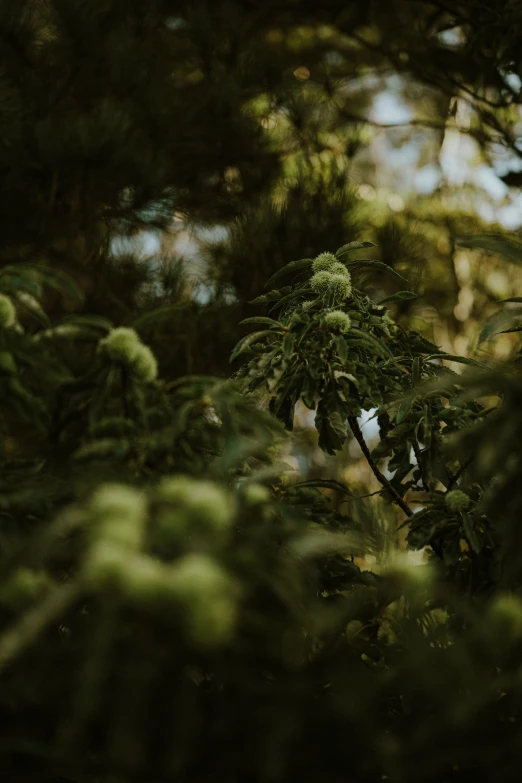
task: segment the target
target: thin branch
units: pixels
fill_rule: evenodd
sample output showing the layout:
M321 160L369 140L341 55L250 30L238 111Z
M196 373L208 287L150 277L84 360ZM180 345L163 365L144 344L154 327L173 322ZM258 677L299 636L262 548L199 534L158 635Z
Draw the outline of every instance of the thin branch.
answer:
M36 640L38 636L63 615L78 598L81 593L81 585L77 582L71 582L62 586L56 587L51 591L44 601L29 610L0 637L0 672L4 671L7 665L27 647Z
M351 414L348 418L348 422L353 433L372 471L381 484L390 494L395 502L404 512L408 517L412 517L413 513L407 504L386 477L381 472L373 459L363 436L356 417Z
M430 492L430 487L425 475L422 465L421 458L421 453L418 441L415 438L412 443L414 452L417 462L419 469L422 484L424 489L428 492Z
M449 482L446 487L447 491L450 491L464 472L474 459L474 455L466 460L452 477L451 477Z

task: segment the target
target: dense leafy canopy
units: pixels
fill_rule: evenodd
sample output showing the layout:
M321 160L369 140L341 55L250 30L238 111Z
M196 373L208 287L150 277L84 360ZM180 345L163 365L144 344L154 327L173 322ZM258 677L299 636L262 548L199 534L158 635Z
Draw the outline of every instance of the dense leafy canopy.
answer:
M456 203L449 185L390 214L370 208L382 177L367 152L379 125L371 111L379 79L396 76L419 112L409 125L421 132L432 157L458 122L485 160L506 149L516 170L520 100L522 12L516 2L325 2L125 0L0 0L0 503L0 776L7 781L54 783L211 783L339 783L350 777L362 783L518 780L520 770L522 610L520 445L522 434L518 288L494 294L486 270L520 266L520 242ZM192 278L178 243L191 229L196 234L206 299ZM115 241L140 235L155 230L160 250L148 258ZM416 561L388 543L398 529L409 553L424 553ZM371 444L361 420L370 415L378 422L378 439ZM503 180L516 189L521 176L514 169ZM464 103L470 110L467 126L459 120ZM357 476L338 467L356 461ZM456 316L470 298L469 318Z

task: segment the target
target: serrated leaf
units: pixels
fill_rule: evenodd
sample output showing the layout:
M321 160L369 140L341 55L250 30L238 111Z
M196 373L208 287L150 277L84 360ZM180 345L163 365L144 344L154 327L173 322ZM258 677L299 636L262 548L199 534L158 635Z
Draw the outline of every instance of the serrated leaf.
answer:
M377 303L382 306L384 303L401 300L410 300L417 299L418 295L412 292L408 291L399 291L399 292L384 298Z
M290 287L285 287L284 289L278 290L274 290L266 294L261 295L252 300L249 301L249 304L263 304L271 302L275 302L281 299L288 291Z
M350 328L346 338L349 343L350 336L358 337L361 341L365 342L373 348L377 353L379 355L385 358L392 356L389 349L375 337L369 333L368 333L356 328Z
M465 237L458 237L456 241L457 245L473 249L477 249L502 256L509 261L518 265L522 264L522 244L511 238L498 234L482 234Z
M241 353L245 350L251 345L258 340L262 339L269 335L273 336L275 334L270 330L262 330L250 334L244 337L238 342L233 351L230 358L230 363Z
M302 285L294 289L290 289L289 293L286 294L276 301L272 307L268 312L272 312L277 309L281 308L285 305L295 300L303 294L303 287ZM305 290L309 290L308 284Z
M502 331L504 327L510 328L516 320L522 317L522 307L518 307L514 308L506 308L499 311L494 314L488 319L483 327L478 340L478 345Z
M287 332L284 336L282 343L283 354L288 358L292 355L295 341L295 335L291 332Z
M406 278L405 278L388 265L383 262L370 260L364 260L361 259L357 260L344 262L347 267L356 269L363 267L371 267L375 269L392 275L404 282L408 282Z
M287 264L272 275L265 285L266 287L274 283L282 277L288 274L300 271L304 269L311 268L314 259L306 258L298 260L294 261Z
M339 337L335 337L333 343L342 362L344 363L348 358L348 347L346 342L343 337L337 336Z
M252 324L263 324L270 325L282 328L282 324L278 321L274 319L268 317L260 316L253 317L247 318L238 323L239 325Z
M339 257L343 254L351 251L351 250L367 248L378 246L372 242L366 241L360 242L354 241L348 243L344 245L336 251L335 256Z
M472 366L478 367L482 369L486 369L485 365L467 357L442 353L438 353L426 356L426 361L437 358L440 358L445 360Z
M347 429L344 417L338 411L334 411L328 414L327 419L328 424L331 434L335 434L335 441L339 444L337 448L341 448L347 436Z

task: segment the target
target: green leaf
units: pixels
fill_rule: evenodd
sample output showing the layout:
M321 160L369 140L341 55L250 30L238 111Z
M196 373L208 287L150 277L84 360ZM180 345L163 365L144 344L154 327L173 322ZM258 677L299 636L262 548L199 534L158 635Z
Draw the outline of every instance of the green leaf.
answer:
M308 374L306 374L303 381L301 392L301 398L306 407L312 411L315 407L315 395L317 391L317 385L315 380Z
M496 334L501 333L505 327L511 328L514 323L522 316L522 307L517 307L515 308L505 308L492 315L486 322L479 336L478 343L479 345L492 337Z
M473 550L475 554L479 554L481 549L479 540L476 533L471 520L468 514L464 512L462 515L462 519L464 531L467 539Z
M95 329L99 329L105 332L107 332L113 329L113 325L111 321L101 316L93 315L70 315L62 318L59 322L59 324L72 324L74 325L91 327Z
M33 475L40 472L46 463L46 459L32 458L14 458L16 459L6 460L0 464L0 470L2 474L9 473L23 472L28 475Z
M334 337L333 343L340 358L343 363L347 361L348 357L348 349L347 344L344 338L340 336Z
M336 450L340 450L345 442L347 435L347 429L345 419L341 415L339 411L333 411L327 415L325 421L326 429L332 448Z
M21 272L34 273L37 280L62 294L63 295L80 301L84 299L84 295L81 289L73 279L73 278L63 271L43 265L20 264L15 268Z
M405 278L388 265L383 262L370 260L356 260L345 262L348 269L349 268L371 267L378 271L385 272L394 276L404 282L408 282L406 278Z
M499 300L498 304L505 303L522 303L522 297L514 297L503 300Z
M241 321L238 325L251 324L263 324L275 326L282 329L282 324L276 320L268 317L260 316L255 317L247 318Z
M65 324L63 323L49 329L43 330L34 335L34 340L38 342L43 339L63 338L72 340L76 339L83 340L98 340L100 336L98 331L76 324Z
M311 487L318 488L320 487L327 488L352 496L353 494L349 488L340 482L329 479L312 479L296 483L293 487L295 489Z
M282 290L290 290L285 295L278 299L269 311L272 312L277 309L281 308L290 302L297 300L304 292L308 292L310 290L307 282L305 289L302 285L294 289L290 287Z
M249 347L255 342L269 335L273 336L275 334L270 330L264 330L252 333L246 336L239 341L235 347L232 353L230 359L230 363L241 353Z
M414 387L418 385L421 381L422 369L423 358L418 356L413 359L412 365L412 386Z
M381 305L388 302L400 300L410 300L417 299L418 295L412 292L408 291L400 291L379 301L378 304Z
M73 453L72 459L80 461L95 459L113 459L126 456L130 448L130 444L125 439L109 438L104 438L91 441L82 446Z
M132 323L133 328L138 329L144 326L149 326L155 322L159 322L169 316L184 309L184 305L176 304L175 305L163 306L155 309L144 314Z
M40 295L41 291L41 287L38 282L33 268L20 265L9 265L0 270L0 279L1 287L4 288L4 279L12 286L23 289L35 295Z
M292 289L288 286L284 288L279 290L274 290L266 294L261 295L254 299L249 301L249 304L263 304L278 301Z
M469 358L456 355L452 355L443 353L438 353L426 356L426 361L436 358L440 358L446 360L477 367L484 369L486 368L485 365L474 360Z
M15 360L13 356L10 352L4 351L0 351L0 373L4 373L10 375L17 375L18 369Z
M391 353L387 347L375 337L369 333L356 328L350 328L346 338L349 343L351 336L356 337L365 342L375 350L377 354L385 358L391 357Z
M500 234L483 234L457 238L456 244L463 247L482 250L488 253L494 253L502 256L511 262L519 265L522 264L522 243Z
M354 241L348 243L344 245L336 251L335 256L339 257L343 254L356 249L361 249L365 248L376 247L377 245L371 242L367 241L360 242Z
M287 264L272 275L265 285L268 286L274 283L282 277L289 274L311 268L312 267L313 259L307 258L294 261Z
M409 395L403 399L400 406L396 416L396 423L399 424L405 419L410 411L413 404L416 398L416 395Z
M47 315L42 308L40 303L36 298L36 297L26 291L16 291L14 295L21 306L28 311L35 317L36 317L41 324L47 327L50 327L50 321Z
M287 332L284 336L282 343L283 354L287 357L289 357L292 355L295 341L295 335L291 332Z

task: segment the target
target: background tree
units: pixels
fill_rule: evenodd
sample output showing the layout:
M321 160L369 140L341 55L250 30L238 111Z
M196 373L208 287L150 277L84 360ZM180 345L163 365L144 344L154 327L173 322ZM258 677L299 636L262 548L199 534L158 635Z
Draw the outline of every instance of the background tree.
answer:
M418 3L200 2L77 0L19 3L2 0L0 7L1 324L2 490L2 664L0 761L5 779L108 781L112 777L242 781L343 780L348 770L360 780L434 781L492 774L512 780L518 744L520 604L498 590L518 590L518 364L460 381L440 352L489 360L516 354L517 324L516 301L499 310L498 299L514 299L520 245L498 233L517 197L489 198L472 172L461 182L451 166L498 173L515 189L519 113L518 6ZM251 300L270 291L269 280L289 262L316 258L357 240L353 287L360 291L352 317L368 334L350 334L362 391L355 392L347 378L315 391L298 376L257 377L270 382L263 403L295 433L289 442L274 418L238 391L243 365L228 363L233 346L252 329L242 319L262 316ZM323 357L327 300L308 315L319 324L307 348L311 365L344 372L343 318L329 316L340 355ZM387 525L403 521L410 546L428 552L438 574L392 568ZM283 363L294 347L285 308L269 341ZM380 425L373 445L360 422L378 407ZM376 302L385 299L398 332L387 334ZM322 404L314 423L299 399L311 403L320 391ZM301 307L301 282L288 279L288 297ZM445 452L447 428L463 437L453 454ZM291 462L311 484L290 478L279 457ZM374 573L360 569L368 553L378 560ZM379 505L368 505L358 497L379 490ZM405 113L397 121L384 116L395 106Z

